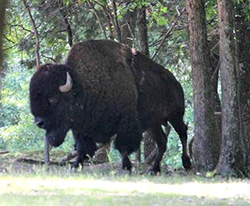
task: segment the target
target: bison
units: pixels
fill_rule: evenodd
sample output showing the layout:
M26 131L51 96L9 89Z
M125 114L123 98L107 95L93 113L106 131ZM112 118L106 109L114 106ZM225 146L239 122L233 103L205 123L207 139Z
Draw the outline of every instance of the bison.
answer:
M166 150L167 136L163 131L162 126L166 126L170 123L178 134L182 144L182 162L185 169L191 169L191 162L187 150L187 127L183 120L184 112L185 112L184 95L182 87L171 72L148 58L139 52L134 52L135 57L132 66L134 73L138 90L138 103L137 108L139 116L139 120L143 131L147 131L157 144L158 150L153 164L149 171L155 173L160 172L160 163Z
M65 64L46 64L38 67L30 82L30 99L31 111L35 119L35 124L39 127L46 130L46 137L52 146L58 146L63 143L67 132L71 129L73 133L74 138L78 155L73 167L77 168L83 161L86 155L93 156L96 149L96 143L104 143L109 142L111 137L116 134L114 145L122 155L122 169L131 170L131 162L127 156L138 149L142 138L142 133L147 130L151 133L152 137L156 142L158 147L158 152L154 163L150 171L155 173L160 171L160 163L166 148L166 138L162 130L161 125L165 125L170 122L180 137L183 147L182 159L184 168L190 168L191 164L187 151L187 126L183 123L184 108L184 97L181 85L169 71L140 53L121 44L107 40L88 40L74 45L68 53Z

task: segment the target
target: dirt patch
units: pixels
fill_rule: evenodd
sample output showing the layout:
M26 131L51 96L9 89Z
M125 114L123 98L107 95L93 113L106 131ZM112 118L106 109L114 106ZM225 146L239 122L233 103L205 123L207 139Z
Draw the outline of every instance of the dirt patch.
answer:
M71 164L73 163L74 159L70 161L63 165L58 164L63 156L67 155L66 153L62 152L55 151L51 152L51 165L48 167L44 165L43 156L43 151L34 151L36 152L22 153L16 154L8 153L0 155L0 173L35 173L38 171L43 171L43 170L55 172L68 172L71 168ZM100 164L85 161L83 171L91 173L93 172L102 173L109 173L112 171L118 172L121 171L121 162L114 162L98 163ZM141 174L146 172L149 167L143 163L137 164L139 163L132 162L133 166L133 173ZM162 174L167 174L168 176L174 173L178 173L182 175L187 175L187 172L183 170L175 170L170 168L166 165L162 165ZM82 168L78 169L81 171Z

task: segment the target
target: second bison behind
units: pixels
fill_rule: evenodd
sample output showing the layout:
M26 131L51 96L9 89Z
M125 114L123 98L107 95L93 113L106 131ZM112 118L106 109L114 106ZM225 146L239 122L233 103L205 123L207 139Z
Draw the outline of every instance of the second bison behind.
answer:
M142 133L147 130L156 142L158 147L158 152L153 165L150 171L156 173L160 171L160 165L163 155L166 150L166 144L167 138L162 129L161 126L170 122L178 134L181 140L183 148L183 152L182 156L183 166L187 169L191 167L190 159L187 153L187 127L183 121L183 117L185 108L183 91L181 85L169 71L140 53L130 49L121 44L112 41L104 40L87 40L72 47L67 57L65 64L61 65L53 64L46 64L39 67L33 76L30 83L30 95L31 111L35 118L35 122L37 126L46 130L46 136L49 142L53 146L59 146L63 142L67 132L72 129L78 155L74 167L78 167L87 155L93 156L96 149L96 142L101 143L107 143L113 135L116 134L115 147L122 154L122 168L131 170L131 162L127 156L138 149L142 138Z

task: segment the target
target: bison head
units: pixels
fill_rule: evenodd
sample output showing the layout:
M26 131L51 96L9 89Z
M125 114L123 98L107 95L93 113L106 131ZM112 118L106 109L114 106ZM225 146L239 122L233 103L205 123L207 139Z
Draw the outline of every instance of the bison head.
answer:
M30 101L31 111L34 117L35 123L38 127L46 130L46 136L50 144L55 147L61 145L63 142L67 133L71 126L71 114L72 92L73 82L71 76L72 70L65 65L50 64L46 64L38 67L30 82Z

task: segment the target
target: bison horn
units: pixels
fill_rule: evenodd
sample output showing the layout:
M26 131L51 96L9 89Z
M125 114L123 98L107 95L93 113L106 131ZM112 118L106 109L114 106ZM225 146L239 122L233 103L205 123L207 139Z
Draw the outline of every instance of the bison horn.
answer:
M63 85L59 86L59 90L63 93L68 92L71 90L73 85L71 77L68 71L67 74L67 79L65 85Z

